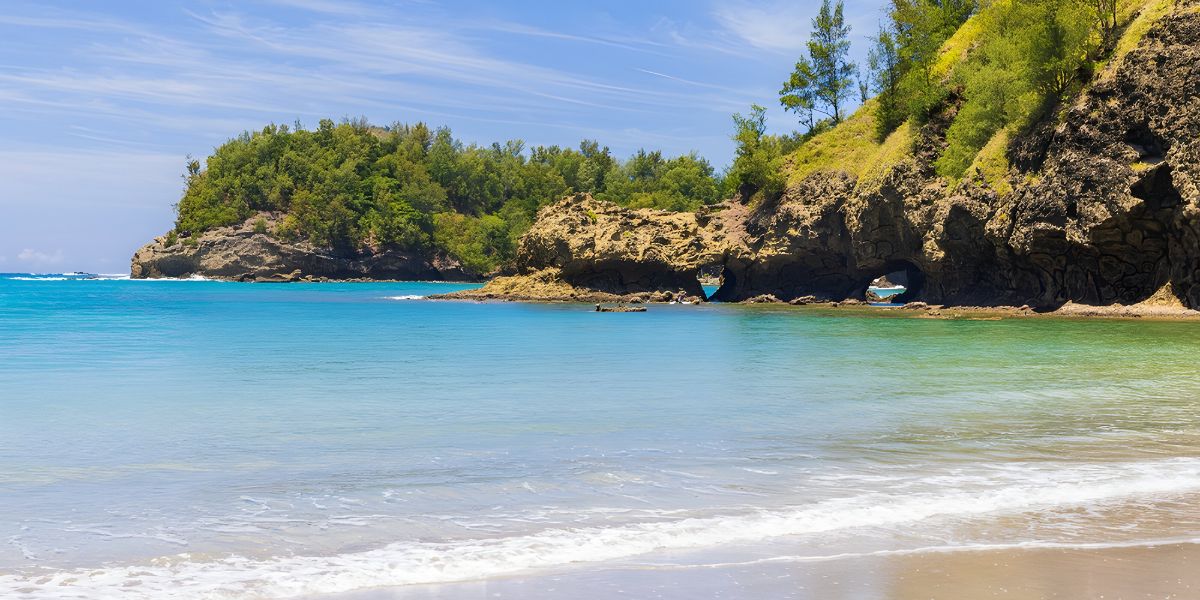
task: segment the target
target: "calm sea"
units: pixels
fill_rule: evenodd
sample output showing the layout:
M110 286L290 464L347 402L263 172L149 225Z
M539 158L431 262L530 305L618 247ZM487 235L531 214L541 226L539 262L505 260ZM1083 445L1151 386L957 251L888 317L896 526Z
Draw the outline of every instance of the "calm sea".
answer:
M654 306L642 314L598 314L588 306L428 301L422 296L464 288L447 284L241 284L206 281L142 281L0 274L0 598L271 598L339 594L378 587L416 596L437 583L635 567L702 569L715 563L753 565L776 559L825 560L883 552L941 552L974 547L1100 547L1194 540L1200 536L1200 399L1200 323L1038 320L969 321L850 317L832 310L730 305Z

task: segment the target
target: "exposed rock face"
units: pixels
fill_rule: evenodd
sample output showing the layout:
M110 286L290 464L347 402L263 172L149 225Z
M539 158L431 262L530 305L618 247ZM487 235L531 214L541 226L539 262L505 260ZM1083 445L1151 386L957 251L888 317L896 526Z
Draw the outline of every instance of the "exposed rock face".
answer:
M1200 306L1200 220L1200 17L1195 12L1170 16L1153 28L1112 77L1104 77L1068 110L1064 124L1017 141L1016 155L1022 172L1014 175L1012 198L999 199L978 188L966 189L957 203L957 218L944 223L959 230L958 240L936 239L946 251L943 262L954 262L956 269L943 269L929 297L935 300L981 301L980 292L1006 303L1056 307L1068 302L1096 305L1139 303L1168 284L1190 308ZM972 243L965 236L981 231L986 244Z
M867 189L845 173L821 172L788 189L777 202L752 208L730 202L696 215L626 210L578 196L546 208L520 246L516 277L504 282L509 296L532 274L568 289L622 294L660 290L698 292L698 273L720 270L723 284L713 297L729 302L770 296L780 300L861 298L871 280L888 273L904 272L908 290L893 301L985 306L1011 305L1056 308L1069 303L1089 305L1137 304L1166 289L1189 308L1200 308L1200 12L1183 10L1159 22L1114 73L1106 74L1069 107L1061 124L1045 126L1012 142L1011 192L1000 194L975 176L950 189L932 171L944 137L944 126L934 123L922 130L914 155Z
M550 270L564 283L574 287L621 295L643 292L670 291L692 296L704 296L697 276L701 268L721 261L722 233L702 214L624 209L580 193L543 210L532 229L522 238L518 252L517 271L521 276Z
M132 259L131 276L137 278L186 277L194 275L243 281L292 281L304 279L450 280L471 281L480 279L479 275L465 270L455 262L445 257L428 258L415 253L391 251L368 254L347 253L314 246L305 242L286 242L264 233L256 233L254 223L261 219L269 219L269 214L250 218L240 226L215 229L198 236L190 243L180 239L168 247L166 237L160 237L137 251Z

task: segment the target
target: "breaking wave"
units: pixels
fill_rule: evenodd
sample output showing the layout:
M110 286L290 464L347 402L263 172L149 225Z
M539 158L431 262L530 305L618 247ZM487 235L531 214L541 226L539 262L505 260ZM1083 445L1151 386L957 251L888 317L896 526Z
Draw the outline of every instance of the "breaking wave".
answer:
M398 542L373 550L329 556L292 556L269 558L226 557L212 560L185 554L157 559L146 564L60 571L36 570L0 575L0 596L33 599L56 598L234 598L247 596L277 598L346 592L364 588L473 580L537 569L628 558L657 551L702 548L858 528L885 528L912 525L931 518L964 518L995 513L1013 513L1089 505L1133 498L1143 499L1200 491L1200 458L1183 458L1160 461L1076 466L1017 464L982 482L978 476L965 477L955 485L941 477L928 493L872 493L773 510L759 510L721 516L682 518L605 527L551 528L526 535L445 542ZM820 559L811 557L778 557L782 560Z

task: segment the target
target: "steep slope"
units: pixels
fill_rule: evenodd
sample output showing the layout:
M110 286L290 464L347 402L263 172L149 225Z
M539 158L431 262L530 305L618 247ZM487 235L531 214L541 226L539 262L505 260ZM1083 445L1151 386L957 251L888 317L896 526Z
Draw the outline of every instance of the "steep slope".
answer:
M1065 118L1009 140L1002 138L985 148L968 178L954 185L937 176L932 165L943 147L946 124L938 121L877 146L845 145L853 153L842 166L825 156L821 168L792 164L800 171L779 201L750 208L730 203L696 216L694 223L673 229L663 214L640 213L590 206L602 219L579 219L577 199L546 208L519 252L519 276L559 268L560 282L572 288L620 293L675 288L693 280L702 269L719 269L724 277L716 298L735 302L769 293L783 300L809 295L838 299L861 296L870 280L889 272L905 271L911 284L905 298L945 304L1061 306L1067 303L1098 305L1139 303L1166 289L1188 307L1200 306L1200 25L1195 2L1162 15L1065 113ZM632 230L639 243L629 247L615 242ZM675 232L674 236L640 235L638 229ZM846 140L854 118L833 132ZM573 227L541 227L573 218ZM912 151L898 153L911 139ZM508 279L507 290L521 288Z

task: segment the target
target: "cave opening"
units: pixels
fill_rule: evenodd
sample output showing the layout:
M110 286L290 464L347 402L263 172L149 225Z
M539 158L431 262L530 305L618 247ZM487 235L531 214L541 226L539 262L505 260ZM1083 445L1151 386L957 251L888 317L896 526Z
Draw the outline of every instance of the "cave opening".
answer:
M670 265L631 261L614 260L583 264L581 268L563 269L562 276L564 281L573 286L590 290L618 295L637 294L650 294L662 301L673 300L689 302L696 298L705 299L708 295L697 273L693 271L672 269Z
M723 274L726 268L722 263L715 262L701 266L695 275L702 290L706 301L720 301L715 299L716 293L720 289L723 279Z
M865 288L864 293L865 299L872 304L891 306L896 305L902 305L915 300L919 297L923 287L925 279L923 272L917 267L908 261L898 260L886 263L882 268L871 271L869 277L860 288Z
M1181 205L1184 201L1183 197L1175 186L1173 180L1173 171L1170 165L1160 163L1150 169L1137 181L1130 188L1131 195L1147 202L1149 210L1155 210L1165 208L1171 208Z
M737 277L728 266L722 266L718 287L708 295L709 302L715 302L736 301L735 295L737 288Z

